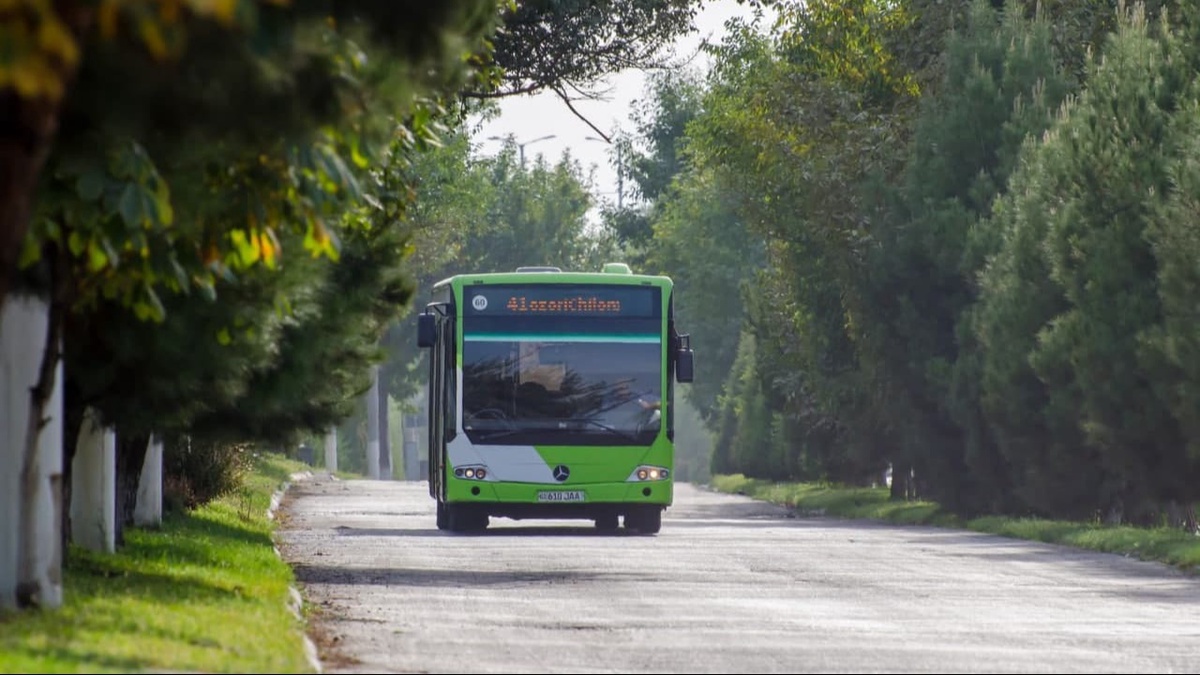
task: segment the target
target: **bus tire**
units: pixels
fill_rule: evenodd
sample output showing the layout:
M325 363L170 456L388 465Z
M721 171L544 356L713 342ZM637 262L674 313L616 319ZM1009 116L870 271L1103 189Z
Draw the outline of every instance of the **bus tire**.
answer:
M657 534L661 528L662 508L655 506L641 506L633 509L626 514L624 522L626 529L639 534Z
M468 505L445 504L447 529L456 532L478 531L486 529L489 523L489 517L487 513L473 508Z
M614 513L610 514L606 514L595 518L595 528L602 531L613 531L619 529L619 519L618 514Z
M444 530L448 529L448 522L446 505L440 500L436 502L436 518L437 528L440 530Z

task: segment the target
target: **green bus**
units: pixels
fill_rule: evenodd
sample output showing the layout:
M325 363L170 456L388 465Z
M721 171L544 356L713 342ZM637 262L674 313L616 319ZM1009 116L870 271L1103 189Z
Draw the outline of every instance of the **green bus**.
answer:
M593 520L597 529L649 534L660 532L663 511L672 503L674 472L674 382L691 382L694 362L688 335L677 332L673 315L673 283L668 277L634 274L625 263L606 263L601 272L564 272L556 267L522 267L511 273L460 274L434 284L431 300L418 317L418 345L429 349L428 408L428 488L437 505L437 528L456 532L484 530L492 518Z

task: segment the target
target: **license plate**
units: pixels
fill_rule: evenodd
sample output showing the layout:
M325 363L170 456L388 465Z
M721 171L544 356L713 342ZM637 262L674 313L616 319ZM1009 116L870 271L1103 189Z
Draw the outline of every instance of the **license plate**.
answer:
M585 491L580 490L575 490L571 491L539 491L536 498L540 502L581 502L586 501Z

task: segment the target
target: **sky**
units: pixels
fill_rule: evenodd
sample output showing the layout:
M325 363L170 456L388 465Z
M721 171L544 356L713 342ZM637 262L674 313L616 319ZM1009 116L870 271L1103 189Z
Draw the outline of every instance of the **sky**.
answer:
M553 94L544 93L531 96L517 96L501 99L501 115L482 124L473 137L476 150L481 155L497 154L501 149L504 141L489 138L512 135L516 143L525 143L526 162L532 162L541 154L548 163L556 163L566 149L570 149L572 157L578 160L585 173L595 167L595 190L601 200L615 203L617 199L617 177L612 164L612 147ZM643 97L646 75L643 71L629 70L615 74L597 88L607 92L604 99L574 102L575 108L596 126L611 136L617 130L634 131L629 116L634 101ZM678 40L673 47L676 59L696 54L703 40L720 42L726 20L735 17L750 17L750 11L735 0L706 0L695 20L697 31ZM694 63L703 68L706 64L703 55L697 55ZM627 185L624 192L628 204L629 190ZM551 134L553 138L538 140Z

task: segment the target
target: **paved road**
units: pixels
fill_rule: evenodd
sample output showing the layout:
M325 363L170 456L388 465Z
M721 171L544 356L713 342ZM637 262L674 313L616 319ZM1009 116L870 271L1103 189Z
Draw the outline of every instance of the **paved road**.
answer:
M1200 580L1153 563L967 532L920 527L898 527L820 518L790 518L783 509L745 498L681 485L656 537L598 533L580 521L515 521L500 518L483 534L450 534L435 529L433 504L423 483L348 481L316 476L291 485L280 507L279 553L294 566L303 595L319 609L311 624L325 672L537 673L1004 672L1085 673L1200 672Z

